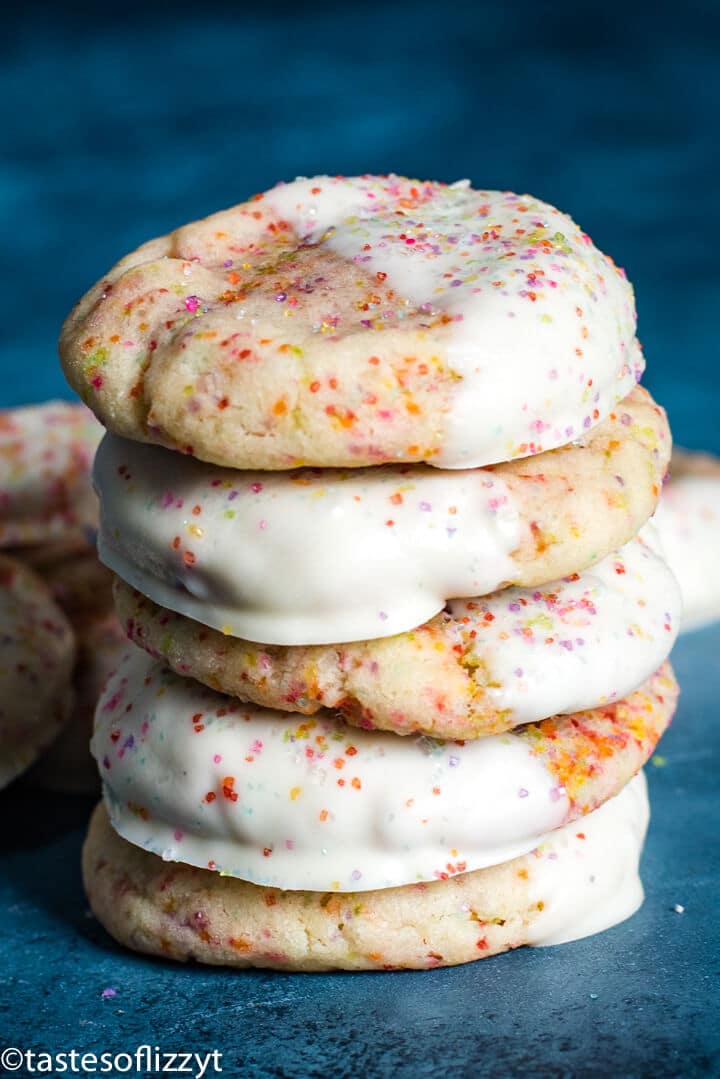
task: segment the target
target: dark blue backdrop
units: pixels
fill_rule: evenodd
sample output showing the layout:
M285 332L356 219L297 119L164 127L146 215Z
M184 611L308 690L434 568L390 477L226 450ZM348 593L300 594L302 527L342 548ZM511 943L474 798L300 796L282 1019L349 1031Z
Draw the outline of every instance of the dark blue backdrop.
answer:
M650 387L668 408L678 442L719 451L716 319L720 306L718 233L720 4L688 0L681 5L509 1L505 3L330 2L140 5L131 0L118 7L29 4L0 26L3 169L0 175L0 212L3 231L0 405L65 394L54 346L61 321L75 299L118 258L143 240L299 173L388 171L532 192L568 210L627 271L635 284ZM77 864L87 804L12 790L1 796L0 1042L45 1048L130 1049L143 1040L167 1049L221 1048L231 1076L499 1076L687 1076L716 1074L720 1027L717 1010L717 787L713 763L720 629L682 641L676 658L685 688L682 709L661 750L666 766L650 769L654 822L643 865L649 900L637 918L601 937L548 951L520 953L455 971L373 976L291 976L183 970L121 953L85 915Z
M139 5L130 1L119 10L59 5L25 7L23 17L3 16L0 85L7 164L0 185L0 205L7 236L2 282L4 405L64 391L53 357L59 323L75 299L119 257L141 241L300 173L386 171L528 191L567 209L628 272L637 289L641 336L649 358L648 385L669 408L679 442L720 450L715 318L720 302L717 237L720 4L688 0L683 5L549 2L441 3L437 0L268 3Z

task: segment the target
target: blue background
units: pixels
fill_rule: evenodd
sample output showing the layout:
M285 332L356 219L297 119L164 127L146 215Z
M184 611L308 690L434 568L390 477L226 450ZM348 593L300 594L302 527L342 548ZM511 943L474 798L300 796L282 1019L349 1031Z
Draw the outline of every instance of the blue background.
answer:
M0 223L6 236L1 269L0 405L67 395L54 355L60 323L74 301L119 257L144 240L298 174L388 171L535 193L569 211L635 282L649 387L668 409L678 443L720 452L716 325L720 301L718 234L720 4L688 0L680 5L548 3L331 2L139 5L131 1L117 8L30 4L4 17L0 35L3 167L0 177ZM130 1049L143 1040L167 1049L220 1048L228 1074L250 1076L425 1075L680 1076L718 1074L717 801L713 760L720 629L686 637L676 655L685 690L679 715L661 750L667 766L650 769L655 819L643 864L649 899L635 920L600 937L555 949L523 952L452 971L370 976L291 976L182 969L121 953L85 914L77 863L87 803L12 789L0 798L2 818L0 1041L43 1048ZM117 998L99 999L106 986L118 988Z

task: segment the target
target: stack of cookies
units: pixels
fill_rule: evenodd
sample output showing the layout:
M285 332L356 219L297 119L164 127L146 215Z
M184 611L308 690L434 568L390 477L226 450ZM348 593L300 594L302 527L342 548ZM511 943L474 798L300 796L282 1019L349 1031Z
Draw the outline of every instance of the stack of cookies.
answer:
M305 970L428 967L465 962L518 946L575 939L627 918L643 900L637 868L649 811L641 769L671 718L678 691L666 659L677 631L680 597L649 525L671 450L665 414L637 384L642 372L631 286L566 215L532 198L396 177L301 179L150 243L123 260L82 299L64 326L60 349L68 378L108 429L94 464L101 509L99 556L116 574L115 602L132 645L99 700L93 743L105 790L85 844L84 874L92 909L116 939L140 951L219 964Z

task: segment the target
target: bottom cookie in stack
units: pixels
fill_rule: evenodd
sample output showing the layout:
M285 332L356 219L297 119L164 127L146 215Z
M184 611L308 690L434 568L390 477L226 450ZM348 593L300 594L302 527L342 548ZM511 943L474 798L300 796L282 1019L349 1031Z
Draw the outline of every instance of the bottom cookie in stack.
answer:
M93 911L117 940L142 952L232 966L258 966L294 970L425 968L467 962L523 945L575 939L617 923L635 911L642 900L638 866L648 815L644 778L638 774L673 715L678 689L667 663L625 701L463 743L353 729L327 711L309 717L249 707L179 676L132 648L108 684L98 706L93 747L104 781L105 806L95 810L84 852L85 885Z

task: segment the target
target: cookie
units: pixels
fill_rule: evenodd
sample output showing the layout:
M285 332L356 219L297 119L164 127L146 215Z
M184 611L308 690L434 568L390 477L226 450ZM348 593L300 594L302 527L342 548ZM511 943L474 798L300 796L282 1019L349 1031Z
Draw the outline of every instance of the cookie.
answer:
M285 470L304 465L342 467L425 461L442 468L470 468L530 456L584 437L628 395L645 366L637 341L633 292L625 276L564 213L530 196L472 190L468 182L449 185L389 177L333 178L324 176L279 186L249 201L148 243L118 263L78 304L63 327L59 350L68 380L110 430L127 438L160 443L214 463L242 469Z
M96 763L90 753L89 745L92 734L94 711L102 689L124 653L127 641L113 610L80 619L76 617L73 621L77 644L77 658L73 674L74 705L68 720L59 735L37 761L27 776L31 782L46 789L75 794L96 794L100 785Z
M710 455L675 451L672 458L670 482L666 484L654 519L666 558L679 583L683 603L682 632L699 628L720 618L720 566L718 562L718 551L720 547L720 461Z
M506 863L443 880L369 892L337 893L277 890L161 859L126 842L115 833L101 804L94 813L83 853L83 874L91 909L113 937L127 947L166 958L235 967L254 966L296 971L423 969L469 962L524 945L545 945L576 939L605 929L632 915L643 899L637 867L648 818L645 780L641 773L618 795L577 824L568 825L543 838L534 851Z
M115 573L160 604L232 636L273 644L321 644L372 639L412 630L441 611L447 598L480 596L508 584L535 585L580 571L630 540L654 509L670 452L670 438L664 413L640 387L581 443L486 470L441 471L421 465L348 470L308 470L278 474L229 470L113 436L103 439L95 462L95 483L102 503L98 555Z
M589 570L535 589L510 588L480 599L451 601L442 613L413 631L390 638L326 646L264 646L230 637L159 606L116 578L115 591L118 614L129 639L182 676L193 678L218 691L260 706L311 715L322 708L337 709L352 726L388 730L404 736L418 732L441 738L477 738L560 713L571 713L621 699L644 682L668 655L678 632L681 609L679 590L672 573L657 552L655 535L648 525L642 535Z
M520 727L514 732L466 742L402 739L391 733L354 730L328 712L309 717L250 708L172 673L132 646L99 700L91 749L100 767L106 803L115 829L126 839L166 859L213 869L263 886L320 891L365 891L455 875L502 862L533 849L541 835L595 809L621 789L646 761L673 714L678 689L667 664L626 700L603 708Z
M72 679L74 703L71 713L61 732L28 773L28 780L44 788L71 793L96 793L99 788L97 769L89 750L94 711L101 690L126 648L126 637L115 614L112 596L112 575L98 560L94 548L65 541L39 547L21 549L22 561L29 561L46 583L55 601L70 621L76 639L76 658Z
M97 525L97 503L91 487L90 476L93 455L102 435L102 429L89 410L79 403L56 401L40 405L0 411L0 548L6 548L59 541L82 542L83 534Z
M70 714L73 702L71 679L75 656L75 640L69 621L55 603L46 585L37 575L14 559L2 556L0 560L0 789L22 773L57 736Z

